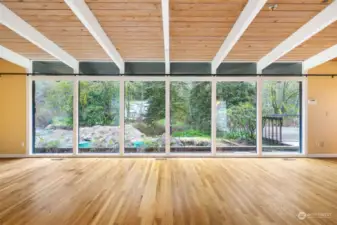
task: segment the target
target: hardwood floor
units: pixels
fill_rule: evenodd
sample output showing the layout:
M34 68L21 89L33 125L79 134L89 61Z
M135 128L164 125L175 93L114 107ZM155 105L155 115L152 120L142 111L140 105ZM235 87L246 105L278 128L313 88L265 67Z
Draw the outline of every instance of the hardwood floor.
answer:
M106 224L116 225L153 224L160 225L179 224L212 225L225 224L232 225L261 224L265 225L328 224L337 224L337 161L331 160L299 159L294 160L272 159L170 159L166 160L144 159L104 159L79 158L62 160L42 159L0 160L0 225L64 225ZM312 214L301 220L297 218L298 213L303 212Z

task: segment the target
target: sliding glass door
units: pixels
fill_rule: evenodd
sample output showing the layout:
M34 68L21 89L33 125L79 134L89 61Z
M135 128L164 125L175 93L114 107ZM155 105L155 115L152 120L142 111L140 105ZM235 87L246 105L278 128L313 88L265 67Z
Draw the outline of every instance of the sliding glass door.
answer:
M78 144L79 153L118 153L119 151L120 124L119 109L120 102L119 93L119 81L80 81L79 84L78 112L79 118L79 146Z
M33 82L33 110L34 114L33 123L33 153L37 153L41 154L48 153L73 153L73 81L62 80L58 81L39 80Z
M211 82L199 81L188 82L180 81L172 81L170 88L170 114L171 116L170 121L171 139L170 143L172 152L187 153L185 152L194 153L206 153L211 151L211 112L212 114L211 105Z
M229 82L217 82L216 97L217 95L216 102L216 151L226 153L256 153L256 127L257 123L256 116L257 112L256 107L256 82L245 82L241 81Z
M125 111L124 139L125 153L161 153L165 152L165 81L127 81L125 84L124 113Z
M301 144L302 104L302 86L300 81L291 81L283 80L281 81L267 80L263 82L262 96L262 117L263 131L262 129L263 147L261 151L271 153L297 153L301 152Z

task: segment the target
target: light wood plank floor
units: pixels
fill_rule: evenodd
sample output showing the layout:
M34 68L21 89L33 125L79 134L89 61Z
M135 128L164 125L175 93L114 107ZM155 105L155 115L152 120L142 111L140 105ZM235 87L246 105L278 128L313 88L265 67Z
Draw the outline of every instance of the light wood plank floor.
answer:
M177 224L181 225L190 224L201 225L205 224L216 225L222 224L235 225L257 224L270 225L324 224L328 225L337 224L337 161L331 160L299 159L294 160L272 159L170 159L166 160L144 159L101 159L84 158L63 160L39 159L0 160L0 224L23 225L83 225L87 224L120 225L150 224L163 225ZM300 221L297 216L300 211L312 214ZM328 213L319 215L316 213Z

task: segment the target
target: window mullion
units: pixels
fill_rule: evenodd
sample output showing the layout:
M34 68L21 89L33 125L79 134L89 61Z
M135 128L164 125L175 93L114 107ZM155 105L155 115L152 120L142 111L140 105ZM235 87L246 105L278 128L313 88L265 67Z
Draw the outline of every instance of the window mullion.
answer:
M120 130L119 136L120 140L119 146L120 148L119 150L121 155L123 156L125 151L124 144L125 125L125 110L124 106L125 98L125 83L123 79L121 79L120 82L120 110L119 112L120 116L119 120Z
M217 118L216 112L217 114L216 105L216 87L217 83L215 79L212 79L211 84L212 85L211 92L211 141L211 149L212 155L216 155L216 116Z
M306 156L308 155L308 81L307 77L303 79L302 86L302 109L302 118L302 125L301 123L302 129L302 138L302 146L299 147L302 148L302 152L300 152Z
M169 77L166 77L165 84L165 152L167 155L170 154L170 147L171 135L170 120L171 122L170 115L170 82Z
M78 124L79 118L78 108L79 102L79 83L78 79L75 79L73 83L73 155L78 155L79 137L79 122Z
M262 95L263 81L261 77L259 77L257 81L257 104L256 108L257 106L256 125L256 134L257 152L259 157L263 156L262 155L262 105Z

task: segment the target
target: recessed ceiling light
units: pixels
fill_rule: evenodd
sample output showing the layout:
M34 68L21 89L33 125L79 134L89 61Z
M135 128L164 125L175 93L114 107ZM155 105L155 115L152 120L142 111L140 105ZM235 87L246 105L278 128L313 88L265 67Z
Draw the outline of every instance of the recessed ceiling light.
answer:
M273 11L277 9L278 5L279 4L271 4L269 5L268 6L269 10Z

